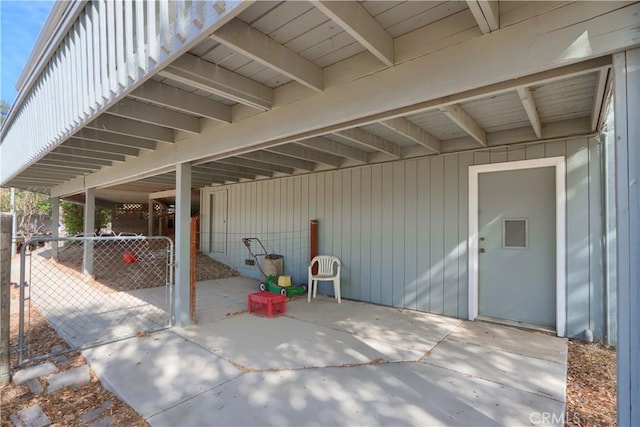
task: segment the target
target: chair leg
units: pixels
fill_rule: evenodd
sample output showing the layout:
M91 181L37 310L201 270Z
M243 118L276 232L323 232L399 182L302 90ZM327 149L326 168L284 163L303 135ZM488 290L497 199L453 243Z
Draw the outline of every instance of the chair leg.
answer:
M313 288L313 280L308 280L308 302L310 302L311 298L311 296Z
M339 280L334 279L333 281L334 287L334 293L337 299L339 304L341 303L341 293L340 284Z
M319 280L314 280L313 299L314 298L316 298L317 294L318 284L319 286Z

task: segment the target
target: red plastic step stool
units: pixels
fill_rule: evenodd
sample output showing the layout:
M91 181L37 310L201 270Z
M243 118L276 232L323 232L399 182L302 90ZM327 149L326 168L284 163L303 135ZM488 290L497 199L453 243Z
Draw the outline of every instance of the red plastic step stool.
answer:
M247 300L249 312L256 315L270 317L280 316L286 312L286 295L278 294L267 291L261 291L255 293L249 294Z

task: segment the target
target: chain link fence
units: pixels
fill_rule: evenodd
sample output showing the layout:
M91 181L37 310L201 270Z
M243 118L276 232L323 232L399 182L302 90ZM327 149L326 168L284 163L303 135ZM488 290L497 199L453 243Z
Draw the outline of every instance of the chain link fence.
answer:
M42 358L63 350L59 348L51 350L40 342L44 339L38 333L38 323L44 319L68 345L68 350L79 350L170 327L172 320L172 301L174 245L168 237L121 237L35 238L25 243L21 252L20 291L20 317L18 350L20 363Z

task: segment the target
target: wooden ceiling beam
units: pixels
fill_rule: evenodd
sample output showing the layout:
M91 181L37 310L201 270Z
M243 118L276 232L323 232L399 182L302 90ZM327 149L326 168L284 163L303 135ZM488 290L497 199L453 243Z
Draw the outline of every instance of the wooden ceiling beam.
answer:
M483 34L486 34L499 29L499 1L483 0L467 0L467 4Z
M140 87L128 95L132 98L143 100L162 106L169 107L188 113L200 116L209 119L225 123L231 123L231 107L222 103L200 96L191 93L184 90L160 83L153 80L148 80L145 84Z
M369 163L369 153L335 141L322 137L313 137L311 138L298 141L298 143L315 149L321 151L338 156L354 160L358 162L365 163Z
M273 164L269 164L262 162L244 158L236 157L225 158L216 160L216 163L221 163L231 165L253 168L270 173L275 172L290 175L294 172L294 168Z
M201 90L217 95L265 112L271 108L273 101L273 89L241 75L225 69L217 65L188 54L185 54L159 73L162 76Z
M156 142L147 139L126 135L118 134L104 130L93 128L85 128L78 131L74 136L79 139L83 140L101 142L138 149L149 150L154 150L156 147Z
M106 152L99 152L91 150L87 150L76 148L69 147L62 144L51 152L54 153L69 155L80 158L99 159L121 162L127 158L121 154L117 154Z
M609 82L610 73L609 69L602 69L597 74L596 85L591 115L591 130L595 132L598 128L599 123L602 121L601 116Z
M134 156L139 156L139 149L137 148L120 145L112 144L105 141L85 140L72 137L59 146L59 148L80 149L87 152L106 153L113 153L117 155Z
M394 119L384 120L379 123L388 129L416 143L425 147L435 154L440 153L440 149L441 141L437 138L405 118L392 118Z
M282 166L290 168L299 169L307 171L314 171L317 165L313 162L282 155L266 151L254 151L256 152L245 153L237 156L239 157L260 162Z
M531 91L528 87L517 88L517 92L520 99L535 133L538 138L542 138L542 124L538 112L536 105L535 100Z
M371 148L389 155L396 158L402 158L402 152L399 146L378 136L365 131L359 128L353 128L337 132L334 134L340 137L355 143Z
M175 138L173 129L149 124L123 118L103 114L102 116L98 117L94 120L86 125L87 128L109 132L138 138L167 143L173 143Z
M391 36L358 2L336 1L311 1L312 4L353 37L375 56L387 66L393 66L395 61L394 56L394 42Z
M440 110L463 130L477 141L480 145L485 146L487 145L487 137L486 133L478 123L458 104L451 104L451 105L440 106Z
M234 19L209 36L214 40L249 58L266 66L316 91L322 91L324 87L322 69L307 59L285 46L284 46L238 19Z
M343 162L343 159L339 157L312 149L307 147L292 143L288 144L271 147L265 150L275 153L299 159L310 161L316 163L320 163L337 168L341 166Z
M187 132L192 134L196 134L200 133L201 128L199 119L185 114L169 110L164 108L125 98L108 110L107 114L128 119L136 120L141 122Z

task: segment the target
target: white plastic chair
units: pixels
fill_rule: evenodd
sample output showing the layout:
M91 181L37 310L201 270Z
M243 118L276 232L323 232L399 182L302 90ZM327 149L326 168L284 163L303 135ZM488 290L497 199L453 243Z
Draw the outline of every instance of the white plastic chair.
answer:
M320 255L315 257L314 257L308 267L308 302L310 302L312 293L313 293L313 298L316 298L318 282L321 281L332 281L334 286L334 294L339 303L341 302L340 283L340 278L341 262L339 258L335 256L325 255ZM317 274L313 274L312 270L315 263L318 263L318 270ZM337 265L337 271L334 273L334 265Z

